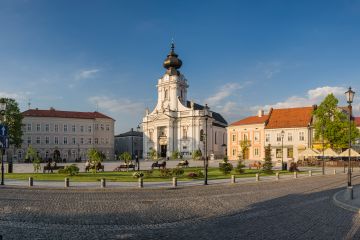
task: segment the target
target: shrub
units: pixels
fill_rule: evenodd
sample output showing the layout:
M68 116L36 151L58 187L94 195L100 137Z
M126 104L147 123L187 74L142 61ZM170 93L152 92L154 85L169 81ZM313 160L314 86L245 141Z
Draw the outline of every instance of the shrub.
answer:
M221 171L225 174L229 174L233 169L233 165L230 163L223 163L223 165L222 163L220 167L219 167Z
M166 169L160 169L160 176L163 177L168 177L172 176L172 171L170 169L164 168Z
M127 165L131 164L131 161L132 157L130 153L128 152L123 152L119 157L121 161L122 159L125 163Z
M184 170L181 168L173 168L172 171L172 175L179 176L183 175L184 174Z
M199 176L194 172L190 172L188 175L189 178L196 178Z
M176 150L171 153L171 158L174 159L178 159L180 154L180 152Z
M134 172L132 176L134 177L132 178L140 178L144 176L144 173L142 172Z
M264 172L270 174L273 172L272 167L272 161L271 152L271 148L270 144L266 147L265 148L265 155L263 169Z
M66 174L70 176L73 176L78 174L79 173L79 169L76 164L72 164L72 165L67 166L63 169L59 169L58 173L61 174Z
M203 170L197 170L196 173L198 176L198 177L202 178L200 177L204 177L204 173Z
M293 162L290 164L289 171L292 172L296 172L294 171L298 172L299 170L297 164L298 163Z
M196 160L198 160L202 157L202 153L201 150L197 149L199 150L196 150L192 152L192 158Z
M243 173L244 173L244 169L242 168L245 168L245 164L244 166L243 161L242 159L239 159L237 163L237 165L235 169L236 172L240 174Z

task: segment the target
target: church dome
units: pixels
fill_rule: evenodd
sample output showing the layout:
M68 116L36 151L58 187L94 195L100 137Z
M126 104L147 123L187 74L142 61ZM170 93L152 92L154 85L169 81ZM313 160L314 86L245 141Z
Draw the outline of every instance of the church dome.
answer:
M179 75L179 71L176 70L182 66L182 62L178 57L178 56L174 51L174 49L175 47L173 42L171 45L171 50L166 59L164 60L163 67L167 69L167 72L171 75Z

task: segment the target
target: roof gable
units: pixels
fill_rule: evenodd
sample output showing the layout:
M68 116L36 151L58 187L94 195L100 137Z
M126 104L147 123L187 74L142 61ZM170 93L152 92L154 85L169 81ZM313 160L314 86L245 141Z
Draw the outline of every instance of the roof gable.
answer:
M314 108L312 107L300 107L298 108L273 109L270 115L268 123L265 128L267 129L282 128L287 128L306 127L310 124L311 124L312 119L312 115Z

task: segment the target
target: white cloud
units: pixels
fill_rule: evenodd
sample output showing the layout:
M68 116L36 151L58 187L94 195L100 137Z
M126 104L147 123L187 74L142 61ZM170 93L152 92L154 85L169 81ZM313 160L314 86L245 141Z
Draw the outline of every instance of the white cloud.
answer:
M28 99L30 94L32 93L28 92L17 92L19 93L13 92L0 92L0 98L10 98L14 99L18 101L23 101Z
M242 86L240 84L236 83L226 83L226 84L222 86L218 92L212 96L211 96L204 101L210 106L214 105L215 106L219 104L220 104L220 102L230 96L237 90L242 88Z
M143 103L139 102L137 102L127 99L116 99L110 98L106 96L93 96L88 99L92 104L96 105L100 108L112 113L120 113L125 115L128 114L132 114L142 112L144 112L145 108Z
M101 70L99 69L90 69L88 70L82 70L78 72L75 76L75 79L78 80L87 79L95 77L95 75Z
M273 108L290 108L295 107L310 106L316 104L320 104L320 103L328 94L332 93L339 98L344 96L344 94L347 89L343 87L339 87L323 86L324 87L320 87L313 89L308 90L306 95L305 97L293 96L292 96L288 98L284 101L262 106L256 106L250 107L250 110L254 112L260 109L268 110L272 107Z

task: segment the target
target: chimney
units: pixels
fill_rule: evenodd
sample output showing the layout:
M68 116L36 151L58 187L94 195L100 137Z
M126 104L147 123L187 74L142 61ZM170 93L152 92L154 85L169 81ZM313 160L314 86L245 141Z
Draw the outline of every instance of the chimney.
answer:
M258 109L258 117L260 117L264 116L264 110L260 109L259 111Z

